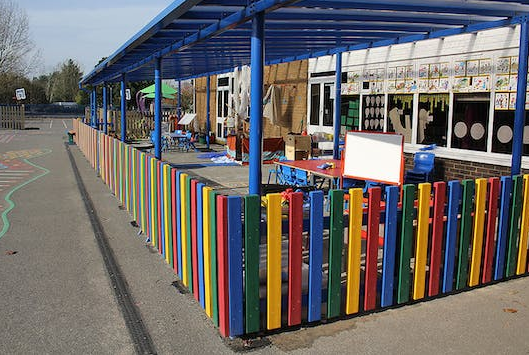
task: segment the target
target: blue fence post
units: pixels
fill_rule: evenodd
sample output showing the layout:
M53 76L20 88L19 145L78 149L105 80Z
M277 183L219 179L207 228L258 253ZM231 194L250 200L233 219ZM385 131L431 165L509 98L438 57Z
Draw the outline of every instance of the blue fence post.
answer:
M527 76L529 44L529 32L527 18L524 18L520 25L519 58L518 68L517 87L515 113L513 132L512 159L511 176L520 174L523 148L523 135L526 115L525 111L526 95Z
M459 181L450 181L448 184L449 189L448 196L448 206L447 219L446 234L445 251L443 273L443 293L449 292L453 290L454 273L456 253L458 221L459 206L461 195L461 187Z
M308 302L307 318L309 322L317 321L321 319L322 291L322 273L323 251L323 191L315 191L309 193L310 199L310 224L309 239L310 243L309 250L309 279Z
M126 75L123 73L121 77L121 141L125 143L126 137L126 126L127 128L126 121Z
M340 137L341 119L341 87L342 65L342 53L340 52L336 54L335 91L334 108L334 125L333 148L333 159L340 159L339 144Z
M103 113L103 130L106 135L108 132L107 123L108 125L107 118L108 114L107 89L107 85L105 82L103 85L102 97Z
M397 228L397 207L400 194L399 187L395 186L390 186L386 188L386 206L385 213L384 236L383 259L382 285L381 296L381 307L391 306L393 303L394 283L395 275L395 259Z
M228 209L228 272L229 276L228 280L229 286L229 332L230 336L237 336L244 334L243 321L243 288L242 265L242 243L243 237L242 233L241 208L241 197L237 196L229 196L227 200Z
M157 57L155 60L155 83L154 81L155 89L154 116L154 142L155 156L157 159L161 159L161 121L162 117L161 110L162 90L161 83L161 58Z
M509 228L510 216L511 196L513 185L512 177L508 176L501 177L501 184L500 207L498 219L499 219L497 233L495 265L494 274L494 280L499 280L505 276L505 265L506 251Z
M178 84L177 103L177 112L178 120L180 120L182 111L181 102L182 102L181 89L181 80L178 80ZM177 128L175 127L174 127L175 129Z
M206 139L207 149L211 148L210 147L210 131L211 127L210 122L210 98L211 94L210 81L210 77L208 74L206 80L206 105L207 109L206 122Z
M264 44L264 12L256 13L252 20L251 51L251 87L250 120L249 155L249 194L261 195L262 169L261 163L262 157L262 109L263 87Z

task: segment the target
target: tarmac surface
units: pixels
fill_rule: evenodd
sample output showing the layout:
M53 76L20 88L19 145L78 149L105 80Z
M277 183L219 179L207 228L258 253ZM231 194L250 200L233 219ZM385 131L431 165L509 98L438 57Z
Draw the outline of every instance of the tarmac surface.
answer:
M13 131L0 131L0 182L0 211L2 215L0 237L0 354L135 354L136 349L118 302L75 178L65 145L67 128L71 128L71 121L55 119L28 123L39 130ZM529 277L521 278L429 301L335 322L268 336L244 344L239 340L224 340L190 294L181 292L173 285L177 278L158 254L145 244L144 238L132 224L130 215L121 209L117 200L99 178L76 146L69 146L84 183L134 303L158 354L227 354L241 352L260 354L497 354L529 354L529 338L526 333L529 322ZM212 175L234 176L233 185L242 181L245 167L226 167L226 171ZM190 154L173 152L182 160L192 159ZM193 169L208 178L206 172ZM220 182L228 191L230 185Z

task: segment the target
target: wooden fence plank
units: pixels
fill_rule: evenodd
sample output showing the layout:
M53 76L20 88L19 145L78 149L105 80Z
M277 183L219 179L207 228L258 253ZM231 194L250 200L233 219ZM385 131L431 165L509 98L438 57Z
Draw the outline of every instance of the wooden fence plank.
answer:
M243 319L243 281L242 258L243 250L242 242L243 238L242 233L241 205L242 201L240 196L229 196L227 201L228 211L228 269L229 275L228 279L229 285L229 330L230 336L238 336L244 334Z
M432 239L430 255L429 278L428 296L434 296L438 294L441 275L440 274L440 269L442 253L443 234L444 220L443 222L446 196L446 182L437 182L433 183L434 191L433 218L432 225Z
M260 237L260 223L261 200L258 195L247 195L245 198L245 250L245 311L246 333L253 333L259 331L260 325L259 285L260 287L259 276L259 267L260 257L259 253Z
M481 267L483 243L483 237L485 221L486 193L487 195L487 180L483 178L484 179L476 179L475 209L474 214L474 221L471 264L469 286L472 287L479 284Z
M522 210L520 234L519 244L518 251L518 258L516 274L520 275L526 272L527 268L527 248L529 228L529 174L522 177L524 181Z
M400 248L399 266L398 279L397 302L399 304L404 303L409 301L410 293L410 268L411 252L413 240L413 223L415 211L414 209L415 189L415 185L404 185L403 190L402 215L400 242Z
M421 183L418 187L419 193L418 202L417 233L415 253L414 275L413 298L415 300L424 298L425 294L426 267L427 261L429 226L430 198L431 196L431 183Z
M364 298L364 310L373 310L376 306L378 266L378 243L379 235L380 213L381 189L378 187L368 189L369 203L368 201L368 208L367 242L366 255Z
M327 312L327 318L332 318L340 315L341 299L341 275L343 240L343 203L344 199L342 190L334 190L329 192L331 208L330 215L329 238L329 254L328 285Z
M297 325L301 323L302 293L302 244L303 222L303 193L299 192L290 193L289 208L289 240L288 287L288 317L287 321L289 326ZM343 225L341 230L343 234Z
M483 270L482 279L482 283L489 283L492 279L492 270L494 255L494 246L496 234L496 228L498 212L498 202L500 183L499 178L489 178L489 187L487 217L486 236L484 254Z
M505 276L505 265L506 249L508 236L509 220L511 200L512 184L512 179L510 176L501 177L501 182L500 211L496 244L496 251L494 276L494 280L499 280Z
M309 284L308 307L308 322L317 321L321 319L321 308L322 302L321 298L322 286L322 272L323 250L323 191L314 191L309 193L311 203L310 206L309 256Z
M400 195L399 187L395 186L390 186L386 188L386 206L385 211L384 234L383 260L382 271L381 305L381 307L387 307L393 304L394 283L395 275L396 239L397 231L397 214L398 202Z
M359 309L360 283L361 249L362 217L363 219L363 191L359 188L349 190L349 225L348 248L347 283L346 314L358 313Z
M523 178L521 175L513 176L514 184L510 219L509 236L507 247L507 256L505 274L507 278L515 275L517 250L520 228L519 224L522 207L523 191Z
M276 329L281 327L281 194L275 193L266 195L267 201L267 330Z
M465 180L462 182L463 188L461 215L461 222L458 253L458 264L456 280L456 289L459 290L467 286L469 257L470 238L472 225L472 201L474 194L474 187L475 185L473 180Z

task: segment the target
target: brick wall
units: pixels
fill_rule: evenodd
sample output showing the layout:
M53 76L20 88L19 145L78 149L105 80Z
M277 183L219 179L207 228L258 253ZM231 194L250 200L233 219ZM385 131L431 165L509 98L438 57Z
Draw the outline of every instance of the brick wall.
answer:
M496 177L510 175L511 167L492 164L488 164L436 157L435 160L434 177L434 181L445 181L470 179ZM405 153L405 169L408 170L413 168L413 154L409 153ZM529 170L523 170L522 173L527 174Z

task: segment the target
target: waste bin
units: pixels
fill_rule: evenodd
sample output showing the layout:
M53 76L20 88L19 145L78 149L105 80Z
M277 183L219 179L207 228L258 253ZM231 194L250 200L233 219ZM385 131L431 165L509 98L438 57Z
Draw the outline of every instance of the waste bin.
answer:
M75 144L74 141L74 139L75 131L69 131L67 132L68 136L68 143L71 145Z

